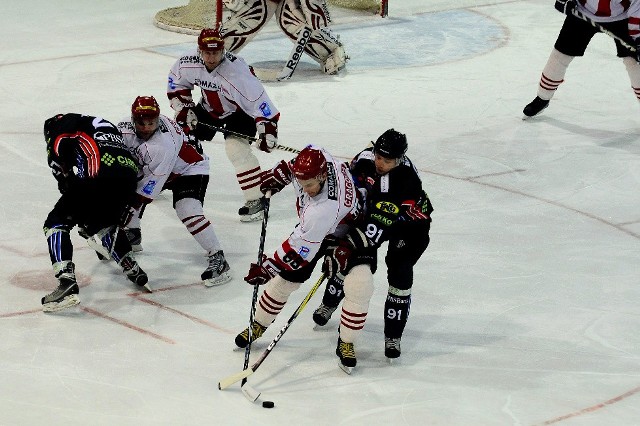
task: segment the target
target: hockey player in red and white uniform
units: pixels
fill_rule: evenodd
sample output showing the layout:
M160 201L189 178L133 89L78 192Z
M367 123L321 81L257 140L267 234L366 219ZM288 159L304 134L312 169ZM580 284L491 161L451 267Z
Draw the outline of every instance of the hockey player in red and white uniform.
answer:
M260 338L284 307L291 293L296 290L310 277L317 262L324 258L327 246L334 240L345 236L361 213L361 198L349 172L348 165L335 159L322 148L311 145L301 151L297 157L289 162L282 161L266 174L261 187L262 191L276 193L291 182L297 195L296 206L300 222L290 235L276 250L272 257L263 259L262 264L252 264L245 281L254 285L266 284L257 305L252 330L252 340ZM353 368L356 363L354 342L365 324L370 299L373 293L373 279L370 267L371 259L364 257L354 262L344 281L345 300L343 306L336 352L345 368ZM236 346L243 348L247 346L249 329L245 328L235 339ZM365 240L364 234L359 239Z
M176 122L161 114L159 106L155 98L151 96L138 96L131 106L131 116L124 119L118 124L118 129L123 133L125 143L137 156L140 167L136 192L137 196L136 200L129 208L129 220L125 230L134 247L141 251L141 238L140 219L145 206L156 198L164 188L173 192L173 206L177 215L194 238L207 253L209 264L201 276L204 285L208 287L225 283L231 279L228 272L230 268L224 256L223 250L211 223L204 215L203 206L209 179L209 158L189 144L181 128Z
M306 26L312 31L304 51L321 65L323 72L330 75L336 74L345 67L348 59L343 45L330 28L331 20L326 0L223 0L227 8L233 11L232 16L222 24L221 33L225 40L226 49L235 53L241 50L269 21L274 14L277 16L277 23L286 36L296 43L300 33Z
M638 46L640 31L640 0L556 0L554 8L567 15L565 19L550 56L542 72L536 98L524 108L523 112L526 118L535 116L547 107L555 92L564 79L567 68L574 58L583 56L590 41L600 30L584 20L574 16L573 11L580 13L621 39L631 46ZM640 65L639 48L634 52L615 39L617 54L622 59L628 74L636 98L640 101Z
M217 132L212 126L251 137L258 133L258 149L269 153L277 144L277 125L280 113L268 96L264 87L243 59L224 51L224 41L216 29L203 29L198 38L198 50L179 58L172 67L169 73L167 95L176 114L175 119L197 142L212 139ZM236 172L237 179L246 201L245 205L239 209L240 221L247 222L262 219L262 195L259 188L262 171L258 159L252 151L249 140L230 133L225 133L225 147L226 153ZM192 96L192 92L196 85L200 88L201 98L196 105Z

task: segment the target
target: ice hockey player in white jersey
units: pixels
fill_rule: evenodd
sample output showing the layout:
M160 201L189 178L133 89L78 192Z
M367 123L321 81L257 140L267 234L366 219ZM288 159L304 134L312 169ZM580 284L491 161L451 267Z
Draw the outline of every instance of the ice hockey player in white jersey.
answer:
M118 124L118 129L122 132L125 144L136 154L140 165L138 177L136 201L130 206L126 233L135 249L141 251L141 232L140 221L145 206L156 198L163 189L171 190L173 195L173 206L178 217L207 254L209 264L201 276L204 285L209 287L222 284L230 280L229 267L212 224L204 215L203 206L209 179L209 158L189 144L181 128L176 122L161 114L158 103L153 96L138 96L133 103L131 109L131 116L124 119Z
M323 72L331 75L336 74L345 67L348 59L344 47L339 38L330 28L331 20L326 0L223 0L227 8L234 12L222 25L221 32L225 40L226 49L235 53L241 50L269 21L273 15L277 16L277 23L284 34L296 44L299 34L307 27L312 30L304 51L321 66Z
M618 57L621 58L628 74L632 89L636 97L640 102L640 0L555 0L555 9L567 15L555 43L549 58L544 68L540 79L536 98L524 107L523 113L526 118L535 116L547 108L555 92L564 79L568 67L575 57L582 57L593 36L602 31L586 21L574 16L574 10L579 14L583 15L620 39L614 40ZM620 40L624 41L627 45L636 47L635 52L622 44Z
M332 240L345 236L361 214L362 201L350 174L347 163L336 160L322 148L311 145L301 151L299 155L289 162L281 161L270 171L266 173L261 187L262 191L276 193L291 183L297 195L296 204L299 219L299 223L271 257L263 259L261 264L252 264L245 281L254 285L266 284L256 307L255 320L252 324L252 340L259 339L284 307L291 293L310 277L317 262L325 257L325 248ZM344 281L345 300L342 307L342 315L336 352L343 366L349 369L356 365L354 343L366 320L370 298L373 293L373 282L368 259L359 265L356 261ZM236 346L243 348L247 346L249 329L245 328L235 339Z
M248 65L242 59L224 51L224 41L216 29L203 29L198 38L198 49L178 59L171 68L168 79L167 95L176 114L175 118L189 136L196 139L196 146L201 141L211 140L217 132L216 128L224 128L225 146L226 154L235 169L237 180L246 201L244 206L239 209L240 221L247 222L262 219L262 195L259 188L262 171L258 159L252 151L249 139L230 133L232 132L252 138L257 134L258 141L257 146L261 151L270 152L277 144L277 126L280 114L268 95L262 83L257 79ZM195 104L192 92L197 85L200 89L201 99Z

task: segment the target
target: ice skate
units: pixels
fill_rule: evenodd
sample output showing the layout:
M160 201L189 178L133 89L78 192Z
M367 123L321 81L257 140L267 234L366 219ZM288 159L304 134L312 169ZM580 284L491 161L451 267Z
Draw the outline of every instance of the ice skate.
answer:
M58 287L52 292L42 298L41 301L44 312L55 312L70 307L74 306L80 303L79 296L78 298L79 290L74 271L75 267L73 262L69 262L56 274L56 278L60 281Z
M336 354L340 359L338 366L346 373L350 375L357 362L353 343L343 342L339 337L336 349Z
M142 252L141 237L141 228L124 228L125 235L130 243L133 251L136 252Z
M123 271L126 275L129 280L139 286L143 288L148 292L151 293L152 291L148 284L148 277L146 273L142 270L137 262L130 256L125 256L120 263L123 268Z
M249 338L248 334L250 329L247 326L241 333L237 335L235 339L235 343L238 348L245 348L249 343ZM252 331L251 342L255 341L263 335L267 328L254 320L252 324Z
M232 279L229 273L230 267L225 258L222 250L220 250L214 253L208 255L209 264L206 270L201 275L202 282L206 287L210 287L223 284Z
M385 355L390 364L396 359L399 358L401 354L401 349L400 344L401 338L391 338L385 337Z
M545 100L537 96L532 102L525 106L522 113L526 116L522 119L525 119L536 116L543 110L548 107L550 100Z
M316 325L317 326L313 328L325 326L327 324L333 313L338 307L332 307L325 305L321 303L319 307L314 311L312 318Z
M263 219L264 207L263 198L259 198L261 199L247 201L244 206L239 209L238 212L241 222L246 222L259 221Z

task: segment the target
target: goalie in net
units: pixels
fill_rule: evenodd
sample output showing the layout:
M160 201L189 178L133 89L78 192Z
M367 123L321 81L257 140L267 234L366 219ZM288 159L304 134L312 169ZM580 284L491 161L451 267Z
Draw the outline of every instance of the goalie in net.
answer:
M286 36L296 43L300 32L306 27L313 30L304 51L321 66L324 73L332 75L337 73L344 68L348 59L343 45L337 36L330 29L331 20L326 0L222 0L226 7L232 11L232 15L222 23L220 31L225 40L225 46L227 50L236 53L242 49L269 21L274 14L277 16L277 23Z

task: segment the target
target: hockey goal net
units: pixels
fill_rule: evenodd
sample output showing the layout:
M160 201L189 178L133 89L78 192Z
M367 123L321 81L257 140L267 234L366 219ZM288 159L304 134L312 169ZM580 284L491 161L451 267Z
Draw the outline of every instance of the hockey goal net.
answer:
M163 29L176 32L191 34L198 34L202 28L214 28L221 22L223 9L222 4L222 0L189 0L188 5L168 8L160 11L155 15L154 20L155 25ZM335 6L349 9L368 10L374 13L386 13L384 6L388 0L328 0L329 4Z

